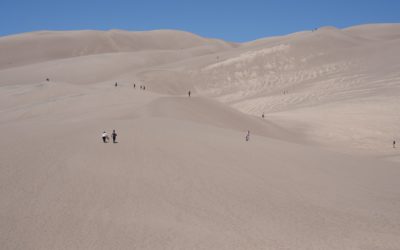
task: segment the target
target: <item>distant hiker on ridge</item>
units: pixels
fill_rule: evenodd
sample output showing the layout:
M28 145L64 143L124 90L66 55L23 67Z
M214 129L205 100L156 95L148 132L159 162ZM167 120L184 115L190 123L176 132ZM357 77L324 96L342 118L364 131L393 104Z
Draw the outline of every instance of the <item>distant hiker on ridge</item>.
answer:
M188 94L188 96L191 97L191 91L189 89Z
M247 134L245 138L246 138L246 141L249 141L250 137L250 131L248 130Z
M263 120L265 118L265 114L263 112L262 116Z
M118 85L116 81L115 83L115 87L119 86Z
M393 148L395 148L396 141L394 139L393 142Z

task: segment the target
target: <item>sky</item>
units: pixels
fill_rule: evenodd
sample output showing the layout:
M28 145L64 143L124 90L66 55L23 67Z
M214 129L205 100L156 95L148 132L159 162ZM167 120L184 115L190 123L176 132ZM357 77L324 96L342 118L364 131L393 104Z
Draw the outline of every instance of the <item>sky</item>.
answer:
M172 29L188 31L205 37L216 38L234 42L243 42L271 36L283 35L324 26L334 26L338 28L343 28L361 24L376 23L400 23L400 0L245 0L146 0L99 0L95 1L75 0L0 0L0 36L43 30L80 30L84 29L99 30L119 29L133 31L137 31L161 29Z

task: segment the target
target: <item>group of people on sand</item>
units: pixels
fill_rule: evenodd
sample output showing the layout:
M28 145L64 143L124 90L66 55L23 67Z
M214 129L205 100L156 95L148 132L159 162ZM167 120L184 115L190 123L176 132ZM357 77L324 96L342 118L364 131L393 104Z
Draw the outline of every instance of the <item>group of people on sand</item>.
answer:
M103 141L103 143L107 143L111 140L110 139L106 131L104 131L101 136ZM113 143L117 143L116 139L117 135L116 131L114 129L111 135L113 140ZM245 135L245 140L248 141L250 140L250 132L248 129L246 136Z
M108 143L110 139L106 131L105 130L102 134L102 137L103 143ZM115 130L114 129L111 135L113 140L113 144L114 143L118 142L116 140L117 134Z
M146 86L144 85L140 85L140 90L146 90ZM114 86L117 87L118 86L118 82L115 82ZM134 83L133 86L134 90L136 87L136 83Z
M109 137L105 130L102 134L102 137L103 143L108 143L110 139L109 138ZM114 129L111 135L113 140L113 143L116 143L116 140L117 134ZM246 136L245 135L245 140L248 141L250 140L250 132L248 129ZM140 89L143 90L147 89L146 88L144 85L140 85ZM396 146L396 142L394 139L392 144L394 149ZM191 97L191 92L189 89L188 93L188 97ZM265 113L263 112L261 117L264 119L265 117ZM286 89L282 92L285 94L289 93L288 92ZM119 86L118 85L117 81L116 83L115 81L115 87ZM135 84L134 82L133 87L136 88L136 83ZM45 79L48 81L49 81L49 79Z
M138 86L140 87L140 90L146 90L146 87L143 85ZM135 90L136 87L136 84L134 82L133 86Z
M138 85L140 88L140 90L146 90L146 89L145 85ZM136 84L137 83L133 82L133 88L136 89Z

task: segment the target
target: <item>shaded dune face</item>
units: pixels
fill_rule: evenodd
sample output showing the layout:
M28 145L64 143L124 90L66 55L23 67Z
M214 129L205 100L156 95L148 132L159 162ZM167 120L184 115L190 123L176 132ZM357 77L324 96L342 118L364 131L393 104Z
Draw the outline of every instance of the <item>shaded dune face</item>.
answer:
M399 127L400 61L399 24L358 26L342 30L330 27L239 44L205 38L181 31L154 31L148 32L104 31L38 32L0 38L0 130L3 134L0 141L0 244L2 249L305 249L400 249L400 182L399 153L391 146ZM115 128L118 143L103 143L101 136L104 130L110 135Z

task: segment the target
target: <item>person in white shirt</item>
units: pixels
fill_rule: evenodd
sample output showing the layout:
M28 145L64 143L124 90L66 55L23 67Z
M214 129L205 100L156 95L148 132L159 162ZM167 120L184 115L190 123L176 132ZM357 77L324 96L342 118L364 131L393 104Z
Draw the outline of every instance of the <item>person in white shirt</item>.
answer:
M108 137L107 133L104 131L102 134L102 138L104 143L107 143Z

